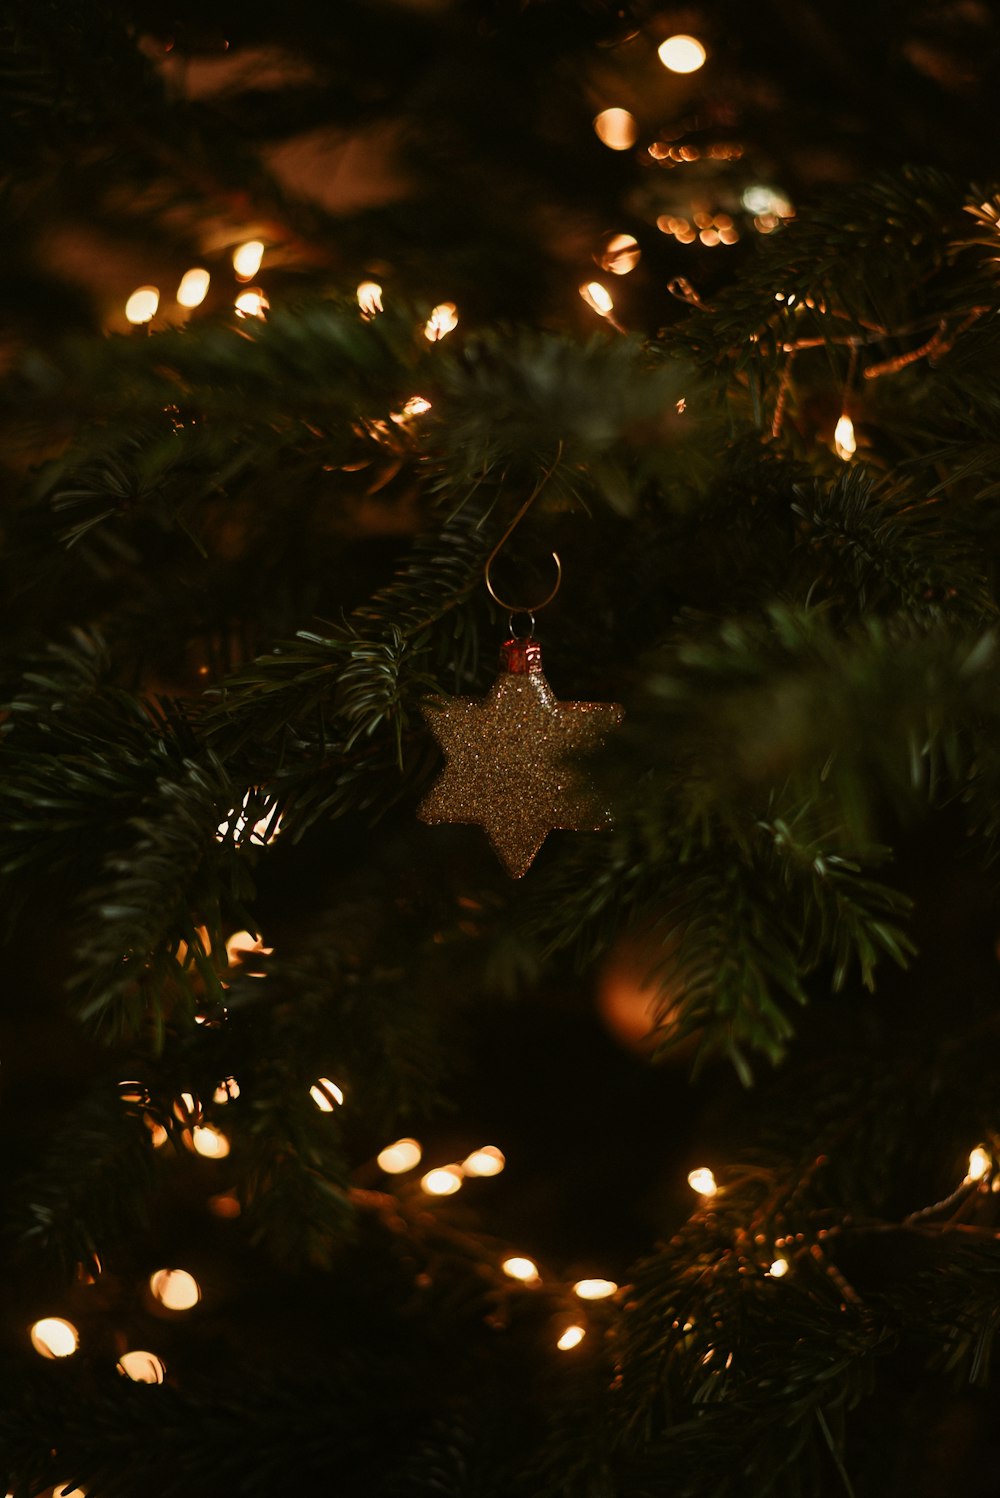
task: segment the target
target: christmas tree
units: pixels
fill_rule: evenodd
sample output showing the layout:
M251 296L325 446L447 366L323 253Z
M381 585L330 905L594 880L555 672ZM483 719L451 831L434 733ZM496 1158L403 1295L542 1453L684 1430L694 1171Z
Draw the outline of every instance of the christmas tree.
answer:
M1000 1158L996 840L1000 825L1000 644L996 632L999 204L989 88L1000 30L986 5L686 7L504 0L172 7L17 0L1 27L4 150L0 863L5 879L0 1457L9 1494L113 1498L340 1493L376 1498L573 1498L993 1494Z

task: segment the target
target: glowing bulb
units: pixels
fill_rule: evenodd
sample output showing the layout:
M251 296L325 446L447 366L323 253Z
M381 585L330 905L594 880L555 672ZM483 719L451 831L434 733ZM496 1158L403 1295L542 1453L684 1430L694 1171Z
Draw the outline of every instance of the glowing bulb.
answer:
M234 304L237 314L243 317L252 317L263 320L270 305L269 300L260 288L252 288L238 295Z
M539 1274L536 1264L529 1258L521 1256L512 1256L503 1261L501 1267L504 1274L513 1279L526 1283L530 1283L539 1279Z
M761 184L755 184L746 188L742 194L742 202L747 211L755 215L789 217L793 216L793 210L790 202L783 194L772 188Z
M374 281L364 281L358 285L356 293L357 301L362 314L366 319L371 320L378 313L384 310L382 300L382 287Z
M210 282L210 273L202 268L192 268L187 271L182 278L176 294L176 301L185 308L194 308L200 305L206 297Z
M161 1384L164 1380L165 1366L161 1359L154 1354L142 1350L128 1351L120 1358L117 1365L118 1371L133 1381L150 1384Z
M233 1076L224 1079L214 1091L213 1100L216 1104L222 1105L240 1096L239 1084Z
M391 413L391 419L398 424L404 424L407 420L420 415L431 409L431 402L420 395L415 395L406 402L401 412Z
M160 1269L150 1277L149 1286L154 1297L168 1310L181 1311L191 1309L200 1301L201 1292L197 1282L191 1274L181 1269Z
M79 1338L76 1327L69 1321L59 1317L46 1317L34 1323L30 1330L30 1338L34 1349L47 1359L56 1359L70 1356L77 1350Z
M614 1294L618 1288L617 1283L606 1279L593 1278L579 1281L574 1284L573 1291L579 1298L586 1300L596 1300L606 1298Z
M585 1329L578 1325L572 1325L565 1330L559 1338L556 1344L559 1350L569 1350L579 1345L586 1335Z
M713 1196L718 1188L712 1170L707 1167L701 1167L689 1173L687 1179L692 1189L701 1195L708 1197Z
M599 139L610 149L618 151L628 150L634 144L638 134L637 122L630 112L622 108L612 107L601 112L593 119L593 127Z
M835 450L840 458L847 463L854 455L857 447L853 422L847 414L843 412L836 425L834 435Z
M499 1149L493 1146L485 1146L470 1154L463 1163L462 1168L465 1174L471 1176L487 1177L494 1176L502 1172L505 1166L505 1157Z
M599 315L603 317L608 315L613 309L614 304L611 295L601 283L595 281L580 287L579 292L582 299Z
M682 33L668 38L657 48L659 58L664 67L673 72L681 74L688 74L699 70L705 62L707 55L705 47L694 37Z
M246 959L253 955L271 955L275 949L264 945L263 938L244 930L234 933L227 939L226 948L229 967L247 967L247 976L260 977L266 976L263 972L253 970Z
M439 341L457 326L458 322L457 308L454 303L446 302L434 307L424 328L424 336L431 342Z
M192 1142L194 1151L206 1158L221 1159L229 1155L231 1146L229 1141L225 1134L210 1125L195 1126L192 1132Z
M235 1219L241 1215L241 1205L237 1196L232 1192L224 1192L210 1197L208 1201L208 1209L212 1215L225 1220Z
M145 1120L146 1124L149 1129L151 1138L151 1142L154 1149L161 1148L168 1140L168 1132L164 1126L146 1115Z
M414 1168L422 1159L422 1150L419 1142L411 1138L402 1138L385 1147L377 1156L377 1162L381 1170L389 1174L402 1174Z
M976 1146L970 1154L966 1180L970 1182L982 1180L991 1169L992 1161L988 1152L981 1146Z
M264 244L258 241L250 241L241 245L234 251L232 259L234 270L238 279L247 281L253 278L259 269L262 262L264 251Z
M602 269L616 275L625 275L632 271L639 262L641 252L634 236L625 233L612 236L607 242L599 261Z
M275 816L275 801L265 799L263 813L253 825L249 840L252 845L262 846L270 843L280 834L282 821L281 813ZM248 790L243 799L241 810L237 813L234 807L229 810L226 820L218 825L216 837L217 841L225 840L230 834L231 824L233 840L239 842L243 839L248 823L247 811L254 796L253 790Z
M125 306L125 316L130 323L136 326L140 326L151 321L157 311L159 303L159 293L158 288L151 286L143 286L134 291L127 300Z
M773 1278L780 1278L787 1274L789 1267L788 1261L782 1257L777 1257L771 1264L767 1273Z
M421 1178L420 1184L423 1191L429 1195L438 1196L446 1196L454 1194L461 1188L463 1178L461 1168L455 1165L432 1169Z
M179 1122L187 1124L201 1115L201 1103L189 1092L183 1092L173 1105L173 1111Z
M336 1105L342 1105L344 1101L344 1093L339 1086L327 1078L321 1076L310 1089L310 1095L315 1105L321 1112L331 1113Z

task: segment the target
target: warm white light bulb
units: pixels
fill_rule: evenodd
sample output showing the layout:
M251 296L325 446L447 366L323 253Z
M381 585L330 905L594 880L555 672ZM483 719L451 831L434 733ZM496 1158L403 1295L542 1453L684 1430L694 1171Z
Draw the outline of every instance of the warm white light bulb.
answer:
M989 1153L981 1146L976 1146L970 1154L966 1180L972 1182L982 1180L990 1171L992 1163Z
M585 1329L578 1325L572 1325L564 1330L556 1344L559 1350L569 1350L579 1345L586 1335Z
M155 1271L148 1282L153 1295L166 1309L178 1311L190 1309L199 1302L201 1294L197 1281L191 1274L181 1269L170 1269L166 1268Z
M431 342L439 341L457 326L458 322L457 308L454 303L446 302L434 307L424 328L424 336Z
M241 293L235 298L234 306L239 316L246 317L251 317L263 320L270 305L269 300L260 288L254 288Z
M607 316L613 309L614 303L612 297L602 283L594 281L579 287L579 293L582 299L600 316Z
M132 1381L151 1384L160 1384L164 1381L165 1366L161 1359L154 1354L143 1350L135 1350L124 1353L117 1363L117 1370Z
M657 49L660 61L668 70L680 74L687 74L699 70L705 62L707 56L706 49L698 39L684 34L677 34L666 39Z
M125 305L125 315L130 324L140 326L151 321L157 311L159 303L159 289L153 286L144 286L135 290L128 298Z
M234 1077L227 1077L216 1088L213 1095L213 1102L222 1105L241 1096L239 1085Z
M209 1125L194 1126L192 1133L192 1143L194 1151L205 1158L216 1159L222 1159L229 1155L231 1146L227 1136L219 1130Z
M199 306L204 300L207 294L210 282L210 274L205 268L192 268L187 271L182 278L176 294L176 300L182 306L190 309Z
M700 1167L690 1172L687 1177L688 1183L694 1191L704 1196L713 1196L718 1189L712 1170L707 1167Z
M494 1176L502 1172L505 1166L505 1158L502 1152L494 1146L485 1146L473 1152L463 1161L462 1168L465 1174L469 1176L488 1177Z
M264 244L258 241L250 241L241 245L234 251L232 259L234 270L238 278L242 280L250 280L255 276L262 262L264 251Z
M854 426L850 416L845 412L840 417L835 427L834 438L835 448L838 456L845 462L850 460L854 455L857 447Z
M411 1138L401 1138L383 1149L377 1156L377 1162L381 1170L389 1174L402 1174L414 1168L422 1159L422 1150L418 1141Z
M610 1280L598 1278L580 1280L573 1285L573 1292L580 1298L586 1300L596 1300L606 1298L614 1294L618 1288L617 1283Z
M771 1264L767 1273L773 1278L780 1278L787 1274L789 1267L788 1261L782 1257L778 1256Z
M606 243L599 262L603 270L619 276L627 274L633 270L640 260L641 252L634 236L626 233L613 235Z
M328 1113L332 1112L337 1105L342 1105L344 1101L344 1094L341 1088L329 1079L321 1076L310 1088L310 1097L319 1111Z
M420 1184L423 1191L427 1194L435 1196L446 1196L454 1194L461 1188L463 1181L461 1168L455 1164L449 1166L432 1169L421 1178Z
M64 1358L76 1352L79 1340L76 1327L66 1319L58 1317L46 1317L34 1323L30 1330L30 1338L33 1346L44 1358L53 1359Z
M612 107L601 112L593 119L593 127L599 139L610 149L618 151L628 150L635 143L638 133L638 125L631 113L624 108Z
M358 305L364 317L370 320L377 314L384 310L382 300L382 287L374 281L364 281L358 285L356 293Z
M513 1279L526 1283L530 1283L539 1279L539 1274L536 1264L529 1258L522 1256L512 1256L503 1261L501 1267L504 1274Z

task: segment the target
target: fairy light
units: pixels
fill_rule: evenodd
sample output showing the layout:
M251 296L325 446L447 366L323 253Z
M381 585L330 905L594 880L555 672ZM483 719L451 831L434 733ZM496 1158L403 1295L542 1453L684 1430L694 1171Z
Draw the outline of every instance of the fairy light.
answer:
M213 1159L221 1159L228 1156L231 1148L229 1140L224 1133L210 1125L202 1125L193 1127L192 1134L192 1146L195 1152L206 1158Z
M451 302L444 302L434 307L423 330L425 338L429 341L434 342L439 341L458 326L458 317L456 305Z
M310 1088L310 1096L317 1109L322 1112L331 1113L337 1105L342 1105L344 1101L344 1093L338 1085L325 1077L321 1077Z
M617 1282L601 1278L589 1278L576 1282L572 1288L575 1295L581 1299L591 1301L608 1298L618 1290Z
M363 316L370 321L377 314L384 310L382 299L382 287L374 281L364 281L358 285L356 292L357 302Z
M245 794L239 813L232 807L217 828L216 841L222 841L231 836L236 843L242 841L249 822L247 814L252 798L260 803L260 796L249 789ZM249 840L251 844L261 846L271 843L280 833L283 819L280 814L275 817L275 804L273 800L265 800L263 814L253 824Z
M970 1152L966 1182L974 1182L982 1180L990 1171L992 1164L991 1156L983 1146L978 1145Z
M382 1149L377 1156L377 1164L382 1171L388 1174L404 1174L419 1164L422 1157L422 1148L417 1140L406 1137L398 1140Z
M638 125L633 115L626 108L612 107L600 112L593 120L593 127L600 141L611 150L622 151L630 149L634 144L638 135Z
M240 1200L234 1192L230 1191L211 1196L208 1200L207 1206L210 1214L223 1220L232 1220L240 1216L242 1210Z
M237 247L232 256L233 267L237 278L243 281L249 281L256 275L261 265L265 248L262 242L253 240L244 243Z
M165 1376L165 1364L156 1354L143 1350L133 1350L123 1354L117 1364L118 1371L132 1381L149 1384L162 1384Z
M496 1146L484 1146L470 1154L462 1163L462 1169L465 1175L476 1177L492 1177L502 1172L505 1167L505 1156Z
M740 196L744 208L751 214L762 216L766 215L781 218L794 217L794 211L790 202L786 196L777 190L764 184L754 184L747 187Z
M585 1327L575 1324L566 1328L558 1339L556 1345L559 1350L571 1350L582 1342L586 1334Z
M694 1191L703 1196L710 1197L717 1193L718 1187L712 1170L707 1167L700 1167L691 1171L687 1176L688 1183Z
M192 309L200 305L205 299L210 283L210 274L206 269L197 267L188 270L182 278L177 289L176 298L178 304L188 309Z
M150 1132L152 1148L156 1149L160 1148L167 1143L169 1136L167 1130L163 1125L146 1115L144 1120Z
M30 1328L30 1338L32 1345L39 1354L48 1359L59 1359L67 1357L75 1353L80 1342L76 1327L66 1319L59 1317L45 1317L35 1322Z
M599 261L601 268L610 273L621 276L630 273L640 261L641 252L637 241L632 234L622 233L611 236L607 241Z
M191 1092L183 1092L175 1101L173 1107L174 1114L180 1123L189 1124L201 1115L201 1103Z
M182 1311L192 1309L201 1299L201 1291L197 1281L189 1272L181 1269L164 1268L152 1273L149 1282L149 1288L155 1299L167 1310Z
M240 967L246 969L246 975L252 977L265 977L265 973L255 969L247 960L251 957L273 954L274 948L265 945L261 936L255 936L247 930L234 932L226 941L226 950L229 967Z
M235 299L234 306L237 314L245 318L250 317L264 320L266 312L270 306L269 300L260 288L252 288L239 294Z
M845 412L841 414L834 431L834 441L836 453L843 461L847 462L854 456L857 446L854 425L849 415Z
M582 299L601 317L608 317L614 306L613 300L607 289L602 283L596 281L585 284L579 288L579 293Z
M434 1196L448 1196L455 1193L461 1188L463 1181L461 1168L457 1164L433 1169L425 1174L421 1179L420 1184L421 1188L426 1194Z
M139 326L149 323L156 314L159 304L159 289L153 286L142 286L132 292L125 303L125 316L129 323L135 326Z
M779 1256L772 1262L767 1271L770 1277L776 1279L781 1278L787 1274L789 1269L789 1262L784 1258Z
M398 425L405 425L409 420L424 414L432 408L432 402L419 395L415 395L407 400L401 411L392 413L390 419Z
M240 1086L234 1077L230 1076L224 1079L216 1088L213 1094L213 1100L216 1104L223 1105L240 1096Z
M537 1266L533 1260L524 1256L511 1256L504 1260L501 1265L502 1272L510 1278L525 1283L537 1282L540 1278Z
M665 69L678 74L688 74L698 71L704 64L707 58L706 49L697 38L684 34L676 34L666 39L657 49L658 56Z

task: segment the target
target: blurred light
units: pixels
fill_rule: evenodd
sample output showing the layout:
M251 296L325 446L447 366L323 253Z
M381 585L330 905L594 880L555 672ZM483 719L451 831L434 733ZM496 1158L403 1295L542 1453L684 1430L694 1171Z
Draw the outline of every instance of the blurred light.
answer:
M164 1126L153 1119L147 1114L144 1119L146 1125L150 1132L152 1146L155 1150L161 1147L167 1142L169 1137L168 1132Z
M432 402L419 395L409 398L400 412L391 413L391 420L399 425L403 425L409 420L424 413L432 408Z
M990 1171L992 1163L991 1157L984 1147L976 1146L970 1154L966 1180L970 1182L982 1180Z
M847 414L843 412L836 425L834 435L835 450L840 458L845 462L850 460L856 452L856 442L854 426L852 420Z
M53 1359L63 1358L73 1354L77 1350L79 1339L76 1327L69 1321L59 1317L46 1317L34 1323L30 1330L30 1338L33 1346L44 1358Z
M137 1350L124 1353L117 1363L118 1371L133 1381L150 1384L160 1384L164 1382L165 1366L159 1357L147 1351Z
M528 1283L538 1280L540 1276L536 1264L529 1258L521 1256L512 1256L502 1262L501 1267L504 1274L513 1279Z
M424 328L424 336L431 342L439 341L457 326L458 318L456 304L449 302L445 302L434 307Z
M657 49L660 62L670 71L681 74L688 74L696 71L702 67L706 60L707 55L705 47L694 37L682 33L667 38Z
M339 1086L327 1078L321 1077L310 1087L310 1096L319 1111L329 1113L334 1111L335 1106L344 1104L344 1093Z
M156 314L159 303L159 293L158 288L151 286L145 286L137 289L128 298L125 305L125 315L129 323L138 326L148 323Z
M384 310L382 300L382 287L374 281L364 281L358 285L356 293L358 305L364 317L370 320L378 313Z
M191 1274L181 1269L160 1269L150 1277L149 1286L153 1295L166 1309L178 1311L190 1309L197 1304L201 1297L201 1292L197 1282Z
M202 268L192 268L187 271L182 278L176 294L176 300L182 306L190 309L199 306L204 300L207 294L210 282L210 273Z
M713 1196L718 1188L712 1170L707 1167L701 1167L690 1172L687 1177L688 1183L694 1191L704 1196Z
M773 1278L780 1278L787 1274L789 1267L788 1261L782 1257L778 1257L771 1264L767 1273Z
M71 1488L69 1485L53 1489L53 1498L90 1498L86 1490L75 1486Z
M240 1094L239 1084L233 1076L224 1079L214 1091L213 1100L216 1104L225 1105L228 1101L238 1098Z
M617 1283L606 1279L593 1278L579 1281L574 1284L573 1291L579 1298L586 1300L596 1300L606 1298L614 1294L618 1288Z
M578 1325L572 1325L565 1330L559 1338L556 1344L559 1350L569 1350L580 1344L586 1335L585 1329Z
M630 112L622 108L612 107L601 112L593 119L593 127L599 139L610 149L618 151L628 150L634 144L638 134L637 122Z
M195 1152L206 1158L221 1159L229 1155L231 1146L229 1140L224 1133L209 1125L195 1126L192 1131L192 1142Z
M633 235L623 233L612 236L607 242L599 261L602 269L616 275L624 275L633 270L639 261L641 254L638 244Z
M460 1167L453 1165L432 1169L421 1178L420 1184L423 1191L429 1195L438 1196L446 1196L456 1193L461 1187L463 1179Z
M264 244L258 241L250 241L241 245L234 251L232 259L234 270L238 279L247 281L253 278L259 269L262 262L264 251Z
M244 317L253 317L263 320L270 305L268 298L260 288L252 288L238 295L234 303L237 314Z
M208 1201L208 1209L212 1215L225 1220L231 1220L241 1216L241 1205L237 1196L232 1192L224 1192L210 1197Z
M262 846L269 844L280 834L283 817L279 815L275 817L275 801L265 799L263 814L253 825L249 841L252 845ZM217 830L217 841L222 841L229 836L231 823L234 817L233 838L236 842L242 841L246 829L249 824L246 814L252 799L260 800L259 794L256 798L253 790L248 790L243 799L242 806L238 814L234 807L229 810L226 820L219 824Z
M781 192L759 183L746 188L742 194L741 201L746 210L755 215L772 215L780 217L793 217L793 210L790 202Z
M411 1138L402 1138L384 1148L377 1156L377 1162L381 1170L389 1174L402 1174L414 1168L422 1159L422 1150L418 1141Z
M471 1176L488 1177L497 1175L503 1171L506 1162L503 1153L497 1148L493 1146L485 1146L470 1154L463 1163L462 1168L465 1174Z
M254 970L245 959L252 955L271 955L275 949L264 945L263 938L244 930L233 933L227 940L226 949L229 967L247 967L247 976L258 977L266 976L264 972Z
M582 299L600 316L607 316L613 309L614 304L611 295L601 283L595 281L584 285L579 288L579 293Z
M201 1103L189 1092L183 1092L174 1104L173 1109L176 1118L183 1124L188 1124L201 1115Z

